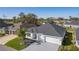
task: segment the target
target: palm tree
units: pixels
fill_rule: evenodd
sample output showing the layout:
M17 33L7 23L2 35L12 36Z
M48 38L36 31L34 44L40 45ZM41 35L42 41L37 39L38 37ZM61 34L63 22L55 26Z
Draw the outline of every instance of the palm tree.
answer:
M25 34L26 30L23 28L24 29L20 29L18 32L18 35L20 38L22 42L20 43L23 44L24 44L25 35L27 34Z
M17 22L16 21L16 16L14 16L13 19L13 23Z
M20 19L19 17L20 21L25 21L26 17L26 16L22 11L19 15Z
M54 21L53 17L49 17L46 19L48 23L52 23L53 19Z
M72 16L69 16L69 20L72 21Z

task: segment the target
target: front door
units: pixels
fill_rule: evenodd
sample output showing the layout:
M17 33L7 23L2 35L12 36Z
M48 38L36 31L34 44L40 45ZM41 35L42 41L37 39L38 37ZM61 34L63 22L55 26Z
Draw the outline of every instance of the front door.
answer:
M42 42L46 42L46 36L41 34L39 38Z

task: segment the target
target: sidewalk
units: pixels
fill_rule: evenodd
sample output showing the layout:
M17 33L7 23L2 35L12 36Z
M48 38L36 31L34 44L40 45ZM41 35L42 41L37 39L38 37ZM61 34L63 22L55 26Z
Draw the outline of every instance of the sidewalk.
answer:
M4 44L13 39L17 37L17 35L5 35L7 36L0 37L0 44L4 45Z

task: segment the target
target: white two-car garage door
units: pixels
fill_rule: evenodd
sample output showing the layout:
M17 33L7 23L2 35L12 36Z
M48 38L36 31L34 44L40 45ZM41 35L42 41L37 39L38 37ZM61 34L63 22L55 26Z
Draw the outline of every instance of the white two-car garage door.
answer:
M55 38L51 37L46 37L46 41L52 43L56 44L61 45L61 40L60 42L61 38L57 38L53 37Z

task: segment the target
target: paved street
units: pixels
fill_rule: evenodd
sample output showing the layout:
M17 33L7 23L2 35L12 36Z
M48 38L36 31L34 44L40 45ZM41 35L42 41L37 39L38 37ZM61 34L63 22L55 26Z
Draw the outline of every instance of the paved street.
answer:
M4 45L4 44L13 39L17 37L17 35L5 35L7 36L0 37L0 44Z
M4 45L0 45L0 51L16 51L16 50L10 47L8 47Z

